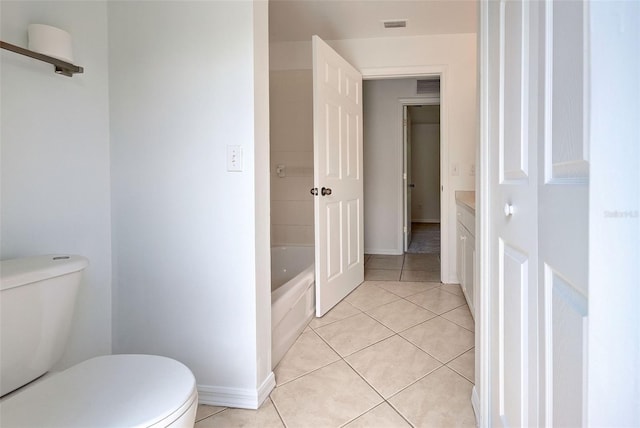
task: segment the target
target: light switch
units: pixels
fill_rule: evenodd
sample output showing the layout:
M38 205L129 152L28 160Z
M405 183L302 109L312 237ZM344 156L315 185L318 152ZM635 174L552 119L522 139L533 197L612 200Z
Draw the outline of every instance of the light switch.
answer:
M243 170L242 147L237 145L228 145L227 148L227 171L235 172L239 172Z

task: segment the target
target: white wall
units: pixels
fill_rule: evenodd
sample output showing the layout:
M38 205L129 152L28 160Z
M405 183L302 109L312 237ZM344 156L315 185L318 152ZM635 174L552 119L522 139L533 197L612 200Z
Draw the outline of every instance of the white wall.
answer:
M1 240L0 255L2 259L48 253L71 253L85 255L90 261L78 297L71 335L66 352L57 368L61 369L93 356L111 353L111 255L107 49L106 2L1 1L0 5L1 15L1 40L24 47L28 46L26 30L29 23L43 23L60 27L71 33L76 62L85 68L85 73L69 77L55 75L53 66L5 50L1 51L1 207Z
M114 250L117 255L114 283L114 351L151 353L173 357L185 363L196 375L201 403L256 407L273 386L270 357L270 311L268 143L268 75L266 2L109 2L109 32ZM243 149L243 172L226 171L226 145L240 145Z
M412 124L411 140L412 148L411 155L412 161L411 180L415 186L412 190L411 198L412 222L422 222L439 223L440 217L440 124ZM438 109L439 106L432 106Z
M327 41L333 48L369 78L391 74L409 76L429 70L441 70L444 74L441 91L446 108L444 122L449 153L443 154L449 161L447 176L449 187L443 191L450 219L441 219L447 229L449 245L448 265L444 265L443 278L445 282L456 282L455 268L455 190L475 190L475 174L470 173L475 160L475 144L477 137L476 110L476 34L451 34L430 36L360 39ZM388 222L401 225L402 207L401 183L396 182L400 174L402 151L400 146L391 151L387 145L380 153L367 153L366 142L364 152L366 166L368 156L387 157L384 168L378 168L375 182L367 182L368 166L365 171L365 248L402 252L402 237L399 229L393 234L386 233ZM282 42L270 44L270 70L311 69L311 42ZM451 168L455 163L458 167L459 175L455 176L451 173ZM374 188L378 186L374 196L366 188ZM388 183L394 180L396 184L394 190ZM376 233L374 241L370 241L371 233ZM371 206L376 206L375 213L371 213ZM365 140L368 131L365 124Z
M272 245L314 245L314 228L313 197L310 193L313 183L313 141L312 76L311 70L283 70L270 72L271 165L271 183ZM284 177L280 177L275 173L278 165L285 165Z

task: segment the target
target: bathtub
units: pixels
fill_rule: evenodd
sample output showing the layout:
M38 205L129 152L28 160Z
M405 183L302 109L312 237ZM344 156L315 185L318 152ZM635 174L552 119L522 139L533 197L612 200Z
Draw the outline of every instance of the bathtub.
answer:
M271 311L272 323L272 369L275 367L313 317L315 312L315 293L314 246L286 246L286 247L272 247L272 307Z

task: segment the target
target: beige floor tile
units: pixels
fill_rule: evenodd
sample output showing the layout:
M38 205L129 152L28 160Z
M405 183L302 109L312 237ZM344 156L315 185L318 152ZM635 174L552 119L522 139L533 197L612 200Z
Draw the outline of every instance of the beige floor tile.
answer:
M351 355L345 359L360 375L384 397L388 398L442 365L441 363L404 339L396 335L382 341Z
M387 428L408 428L412 426L404 419L387 403L383 403L344 426L344 428L370 428L374 427Z
M309 331L300 335L299 337L282 359L274 371L276 379L277 385L281 385L319 368L323 367L340 359L340 356L334 351L313 331Z
M440 271L440 260L437 255L433 254L406 254L403 269L407 270L430 271Z
M475 323L467 305L463 305L448 312L441 314L442 317L459 325L471 331L475 331Z
M408 340L440 361L445 363L456 357L474 346L474 334L467 330L451 322L440 317L437 317L404 331L400 335Z
M396 332L400 332L420 323L430 319L437 315L432 312L427 310L404 299L401 299L370 310L365 312L387 327Z
M398 270L403 268L403 256L372 256L369 260L367 264L367 268L370 269Z
M441 278L439 270L430 271L418 270L403 270L401 276L401 281L418 281L439 282Z
M199 404L197 408L196 419L196 421L199 421L212 415L222 411L225 410L225 407L211 406L209 405Z
M406 299L429 310L438 314L442 314L465 304L466 300L462 297L451 294L441 290L439 287L425 292L409 296Z
M359 309L365 311L391 302L400 299L400 297L366 281L345 298L346 302Z
M402 271L400 269L396 270L373 269L365 268L364 279L374 281L400 281L400 276Z
M316 329L316 331L334 350L344 357L360 350L370 345L393 335L394 332L365 314L360 314Z
M323 316L319 318L313 318L310 323L309 326L314 329L361 313L361 311L353 306L344 300L339 303L327 313Z
M270 396L287 427L337 427L348 422L381 403L383 399L342 360L276 388Z
M409 387L390 399L392 406L411 423L415 426L422 427L475 427L475 419L471 404L471 396L472 384L462 377L446 367L442 367Z
M456 295L464 297L464 294L461 288L460 284L442 284L442 290L449 292Z
M240 427L249 427L282 428L285 426L279 416L271 400L268 398L258 410L234 409L229 408L214 415L200 421L195 424L195 428Z
M436 282L420 282L398 281L370 281L379 287L384 289L401 297L405 297L438 287L440 284Z
M455 371L459 374L463 376L472 383L475 383L475 348L471 349L448 363L447 366Z

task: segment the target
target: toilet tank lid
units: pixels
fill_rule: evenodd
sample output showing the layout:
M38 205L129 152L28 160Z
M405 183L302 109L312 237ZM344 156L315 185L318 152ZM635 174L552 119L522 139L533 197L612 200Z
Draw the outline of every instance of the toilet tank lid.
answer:
M0 261L0 290L4 290L55 277L79 271L87 267L89 263L88 259L82 256L61 254L55 254L53 255L46 255L27 257Z

